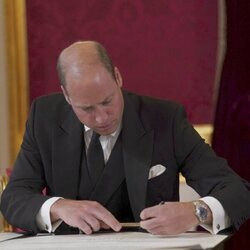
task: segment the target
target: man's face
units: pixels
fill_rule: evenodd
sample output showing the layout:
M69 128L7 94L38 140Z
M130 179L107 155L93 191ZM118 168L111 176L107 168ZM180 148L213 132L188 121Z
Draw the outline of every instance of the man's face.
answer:
M122 83L122 79L118 70L119 69L115 69L116 76L116 80L114 80L109 72L104 67L99 65L100 66L86 66L83 73L73 69L66 73L66 90L62 88L67 101L71 105L73 110L80 121L85 125L91 128L96 132L102 135L108 135L114 132L118 127L122 119L124 103L121 89Z

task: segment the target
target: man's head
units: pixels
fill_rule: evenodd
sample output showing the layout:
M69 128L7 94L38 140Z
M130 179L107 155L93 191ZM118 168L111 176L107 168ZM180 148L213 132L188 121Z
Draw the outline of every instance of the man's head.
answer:
M84 42L77 42L62 51L59 57L57 68L61 83L61 87L67 102L71 105L73 110L80 121L87 126L91 128L99 134L106 135L113 133L117 128L120 123L122 118L124 102L121 89L122 85L122 78L117 68L113 66L112 61L103 47L99 43L92 41L86 41Z

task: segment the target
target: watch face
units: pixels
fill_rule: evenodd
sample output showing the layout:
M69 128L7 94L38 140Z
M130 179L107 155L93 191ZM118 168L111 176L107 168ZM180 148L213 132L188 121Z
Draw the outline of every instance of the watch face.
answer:
M208 211L206 205L202 204L201 202L197 201L198 202L194 202L195 208L195 213L200 222L202 223L206 222L208 215Z
M207 219L207 209L203 207L201 207L199 208L200 214L200 216L202 220L203 221Z

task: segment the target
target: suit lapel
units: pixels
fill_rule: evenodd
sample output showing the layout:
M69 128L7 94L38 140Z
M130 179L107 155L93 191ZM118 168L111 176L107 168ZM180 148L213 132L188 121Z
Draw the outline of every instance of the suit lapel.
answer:
M125 174L129 198L132 210L136 221L140 221L140 212L145 208L146 204L146 196L148 175L151 162L152 155L153 149L153 138L154 134L152 130L147 132L142 125L135 108L125 95L125 107L123 121L123 132L122 136L123 150L123 154Z
M53 149L53 154L52 159L53 169L52 167L53 174L55 194L62 197L67 198L76 198L77 196L79 181L79 170L81 162L80 163L81 156L83 129L82 125L71 109L68 109L65 115L66 119L60 124L54 128Z

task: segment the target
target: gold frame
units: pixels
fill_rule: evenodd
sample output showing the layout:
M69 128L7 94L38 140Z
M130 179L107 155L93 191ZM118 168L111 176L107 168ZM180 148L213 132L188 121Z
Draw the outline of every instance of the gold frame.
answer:
M213 125L211 124L195 124L194 127L195 129L205 141L207 143L210 145L211 145L212 139L213 129ZM185 178L180 174L180 182L185 182Z
M22 141L28 109L28 74L27 43L26 20L26 9L25 0L4 0L4 7L6 30L6 41L7 63L7 80L8 84L9 106L9 113L10 155L10 164L12 165L18 152Z
M213 126L213 125L209 123L207 124L194 124L194 127L195 129L205 141L207 143L208 143L210 146L212 142Z
M7 185L9 178L6 176L0 176L0 194L1 194ZM5 232L11 232L13 231L13 227L3 218L3 222L2 220L3 226L2 231Z

